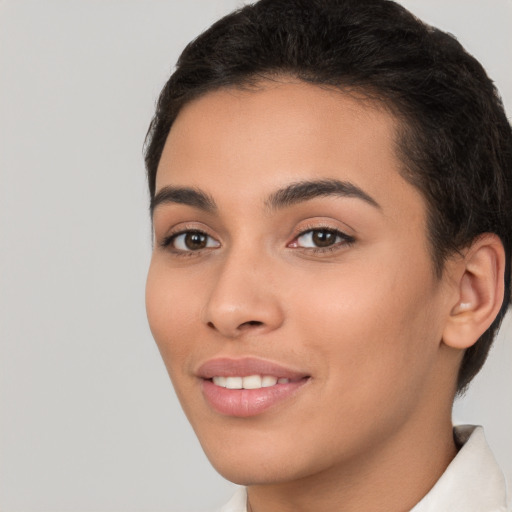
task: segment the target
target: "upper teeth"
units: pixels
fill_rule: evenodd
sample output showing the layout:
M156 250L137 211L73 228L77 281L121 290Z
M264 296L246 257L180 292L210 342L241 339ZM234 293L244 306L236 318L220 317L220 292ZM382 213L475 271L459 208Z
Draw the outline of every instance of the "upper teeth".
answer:
M279 378L272 376L251 375L243 377L234 376L230 377L216 376L212 378L213 382L215 385L230 389L256 389L273 386L277 384L290 383L289 379L285 378Z

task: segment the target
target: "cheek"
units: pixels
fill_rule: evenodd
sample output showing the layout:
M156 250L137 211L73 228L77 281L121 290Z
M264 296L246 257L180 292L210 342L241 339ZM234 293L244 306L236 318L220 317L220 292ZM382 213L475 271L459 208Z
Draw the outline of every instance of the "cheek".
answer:
M314 353L332 362L329 366L330 373L339 372L335 380L350 383L359 382L362 389L370 387L380 380L379 385L394 384L397 373L420 374L434 357L438 332L434 310L425 308L425 303L431 301L435 291L434 283L427 264L417 266L427 271L414 272L414 266L409 267L392 260L386 263L383 259L370 265L365 262L321 275L317 275L315 280L303 282L303 289L309 291L301 295L296 294L296 317L300 322L301 337L307 341Z
M171 374L174 367L180 366L182 361L187 355L194 340L193 327L199 325L199 311L197 300L199 291L195 287L195 281L184 279L181 272L171 272L164 263L154 257L150 266L146 286L146 308L149 326L169 372Z
M433 315L424 308L425 296L433 292L431 278L418 275L414 278L402 269L398 272L385 266L372 272L351 266L350 272L336 271L331 277L303 283L304 293L295 301L296 337L303 341L303 349L315 366L317 418L324 418L328 413L332 427L326 434L323 420L319 422L313 413L308 421L310 435L326 435L343 451L348 439L354 446L395 430L413 411L435 365L437 346Z

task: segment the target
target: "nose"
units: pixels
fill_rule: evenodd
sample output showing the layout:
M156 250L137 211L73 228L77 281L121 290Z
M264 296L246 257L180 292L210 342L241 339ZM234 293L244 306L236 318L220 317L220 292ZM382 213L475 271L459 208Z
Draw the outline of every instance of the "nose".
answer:
M203 320L206 325L223 336L232 339L249 334L262 334L273 331L282 325L284 318L283 311L278 298L275 281L272 277L271 265L261 257L249 257L245 251L237 254L233 251L222 263L217 273L205 307Z

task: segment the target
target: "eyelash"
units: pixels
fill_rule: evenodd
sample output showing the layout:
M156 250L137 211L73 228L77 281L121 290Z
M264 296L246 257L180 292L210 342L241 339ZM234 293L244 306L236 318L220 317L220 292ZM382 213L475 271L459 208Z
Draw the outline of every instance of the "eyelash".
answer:
M319 253L328 253L336 251L343 247L350 247L357 239L337 229L331 227L313 226L300 231L286 247L291 248L301 249L305 252L318 254ZM184 257L196 256L203 251L221 246L214 238L204 231L192 228L188 229L185 228L175 233L173 233L165 237L160 244L161 247L169 249L175 256ZM186 234L195 234L206 237L211 240L215 240L219 245L216 247L208 246L202 249L192 250L187 250L179 249L173 246L178 237ZM313 237L314 232L323 232L335 236L335 240L339 238L342 240L326 247L302 247L297 245L293 246L300 238L311 233Z
M339 238L342 240L326 247L307 247L295 246L295 248L304 250L305 251L316 254L321 253L328 253L337 251L344 247L349 247L355 243L356 239L353 237L337 229L327 226L317 226L312 226L302 230L295 236L292 242L287 245L289 248L292 244L297 243L298 239L306 235L320 232L327 233L334 236L335 240Z
M170 250L175 256L182 257L188 257L197 255L206 249L207 250L212 249L212 247L206 247L202 249L194 250L191 249L189 250L178 249L173 245L178 238L183 235L191 234L195 234L206 237L206 238L211 240L215 240L214 238L204 231L196 228L186 228L174 233L172 233L164 238L160 244L161 247Z

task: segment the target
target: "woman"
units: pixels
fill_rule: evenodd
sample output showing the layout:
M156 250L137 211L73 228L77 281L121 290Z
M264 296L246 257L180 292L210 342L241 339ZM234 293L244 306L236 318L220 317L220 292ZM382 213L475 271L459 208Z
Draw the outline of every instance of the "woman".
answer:
M383 0L263 0L221 19L185 49L160 98L148 136L146 155L155 241L147 286L147 309L150 326L182 405L210 461L225 478L244 486L224 511L299 511L506 510L504 481L479 428L452 428L451 409L456 392L462 392L480 369L510 301L510 263L512 247L512 134L500 100L481 66L451 36L424 25L396 3Z

